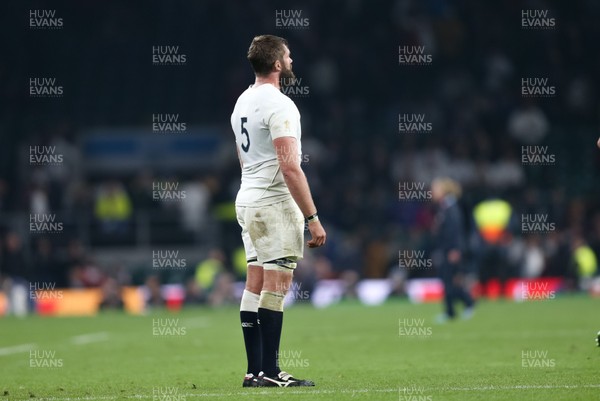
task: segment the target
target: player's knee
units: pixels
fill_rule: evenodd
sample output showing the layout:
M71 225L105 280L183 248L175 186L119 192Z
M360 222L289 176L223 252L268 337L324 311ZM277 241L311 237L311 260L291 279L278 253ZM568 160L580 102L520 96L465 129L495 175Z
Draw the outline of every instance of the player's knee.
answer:
M263 276L261 273L260 275L256 274L257 275L248 275L246 280L246 284L245 288L246 290L256 294L259 294L263 287Z
M245 290L254 294L260 294L260 293L262 289L262 283L258 284L248 283L246 283Z
M269 310L282 312L284 308L284 303L285 293L278 291L266 291L262 290L261 293L259 303L259 308L267 309Z

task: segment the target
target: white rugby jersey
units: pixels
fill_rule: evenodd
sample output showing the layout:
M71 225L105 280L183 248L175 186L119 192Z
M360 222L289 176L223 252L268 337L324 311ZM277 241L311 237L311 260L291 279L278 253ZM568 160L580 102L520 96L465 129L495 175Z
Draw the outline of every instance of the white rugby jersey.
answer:
M296 137L299 155L301 155L301 136L300 113L292 100L271 84L263 84L256 87L251 86L241 94L237 101L231 116L231 125L236 137L236 142L243 166L240 189L236 198L236 206L265 206L289 199L291 195L280 170L275 148L272 141L277 138L289 136Z

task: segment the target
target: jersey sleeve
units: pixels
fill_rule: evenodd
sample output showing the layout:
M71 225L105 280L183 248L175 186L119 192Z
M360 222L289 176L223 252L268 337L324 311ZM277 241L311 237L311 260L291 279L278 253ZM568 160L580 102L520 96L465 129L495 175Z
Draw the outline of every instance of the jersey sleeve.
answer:
M293 137L297 137L297 135L299 120L297 116L298 112L295 106L292 102L282 102L275 106L271 115L267 123L272 140L277 138L290 136Z

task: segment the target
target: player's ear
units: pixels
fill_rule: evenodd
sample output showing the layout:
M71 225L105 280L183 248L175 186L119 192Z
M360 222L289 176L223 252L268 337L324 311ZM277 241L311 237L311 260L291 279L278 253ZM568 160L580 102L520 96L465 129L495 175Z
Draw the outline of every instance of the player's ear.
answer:
M280 60L276 60L274 64L274 71L278 72L282 70L282 65Z

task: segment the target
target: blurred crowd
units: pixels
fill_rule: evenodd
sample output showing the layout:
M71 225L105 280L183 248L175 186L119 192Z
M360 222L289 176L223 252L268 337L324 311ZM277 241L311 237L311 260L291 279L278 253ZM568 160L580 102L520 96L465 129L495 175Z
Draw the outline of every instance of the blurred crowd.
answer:
M77 87L84 78L89 92L76 91L60 100L61 108L28 100L26 92L6 82L24 82L28 70L20 57L0 61L0 72L5 76L1 95L7 99L1 131L10 139L2 151L0 186L1 240L0 271L5 276L17 273L27 279L52 280L67 287L98 286L111 279L122 286L132 282L129 266L96 266L86 258L84 248L138 244L140 214L149 216L148 229L163 233L149 242L176 238L175 244L205 244L219 254L220 266L209 284L201 284L194 266L183 279L190 300L218 303L230 299L231 283L242 276L234 260L241 243L231 207L239 182L239 168L227 123L236 98L253 80L244 54L254 34L277 33L289 39L296 74L309 88L308 96L293 98L302 113L304 167L329 236L326 248L308 255L297 275L308 288L320 279L344 278L350 292L360 278L435 276L435 270L401 272L397 262L399 249L429 250L435 207L431 202L399 200L398 184L421 183L428 186L435 177L450 176L464 187L461 201L468 240L466 267L474 276L522 277L561 276L571 279L573 289L579 287L577 250L584 246L600 257L600 190L596 183L600 157L594 146L598 131L600 58L595 48L600 31L597 21L600 5L592 2L563 3L551 1L508 2L385 0L374 6L365 1L304 2L294 6L310 21L306 30L275 30L275 10L283 8L279 1L254 2L241 7L231 2L202 1L167 9L158 2L140 9L136 5L95 3L60 11L71 21L92 10L98 18L74 23L80 35L55 39L24 33L19 54L40 41L52 41L52 46L37 46L31 61L59 70L66 89ZM185 115L189 123L222 125L223 145L231 147L230 158L218 169L173 174L169 171L142 171L134 175L92 176L86 173L86 161L80 135L90 126L132 126L145 121L155 110L174 110ZM484 200L498 198L510 203L512 218L497 257L483 256L473 209ZM66 224L63 235L31 237L15 230L10 216L19 213L58 213ZM189 66L164 72L160 80L145 51L158 43L177 43L189 56ZM529 30L521 29L521 8L549 9L558 22L557 29ZM152 197L152 182L163 179L180 182L190 197L184 202L156 202ZM56 146L65 161L56 165L33 166L27 161L31 144ZM521 84L523 77L546 77L557 90L556 97L522 97ZM398 66L398 45L422 46L433 59L432 65ZM547 233L524 233L518 221L526 214L547 216L555 228ZM422 114L432 130L416 133L398 132L399 114ZM543 146L555 162L529 165L523 162L524 147ZM78 61L68 62L51 54L63 54L56 48L80 51ZM153 289L165 279L149 273L142 281ZM90 227L88 237L80 237L82 220ZM207 227L218 229L216 239L207 234ZM207 53L220 63L203 62ZM74 73L85 69L93 79ZM150 34L158 26L158 36Z

